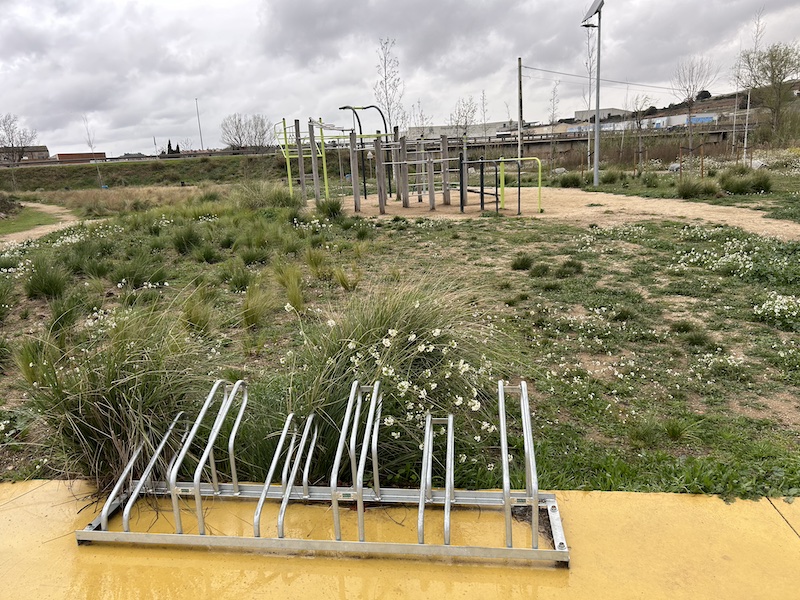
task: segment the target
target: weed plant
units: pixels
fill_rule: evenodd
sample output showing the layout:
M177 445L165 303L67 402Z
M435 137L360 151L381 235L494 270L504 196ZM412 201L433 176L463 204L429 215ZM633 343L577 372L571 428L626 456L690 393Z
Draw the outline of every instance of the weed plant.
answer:
M51 299L61 296L65 291L70 282L70 278L63 268L54 261L42 256L37 256L30 265L30 270L25 283L25 290L28 298L42 298Z

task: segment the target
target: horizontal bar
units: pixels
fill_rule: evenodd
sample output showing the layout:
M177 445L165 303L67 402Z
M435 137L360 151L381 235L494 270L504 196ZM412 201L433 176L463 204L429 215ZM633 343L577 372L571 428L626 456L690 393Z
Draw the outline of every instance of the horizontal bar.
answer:
M458 490L454 491L453 504L465 506L503 506L503 496L500 490ZM210 484L202 483L200 493L204 496L215 496L221 498L246 500L259 498L264 487L262 484L239 483L239 494L234 493L232 484L219 483L219 492L215 492ZM395 504L418 504L419 489L393 488L382 487L380 501ZM309 486L307 499L303 494L303 486L293 486L290 493L290 500L305 500L313 502L330 502L330 486ZM352 486L339 488L337 494L339 501L356 501L356 492ZM527 505L526 491L511 491L512 504L518 506ZM432 498L427 504L445 504L445 489L437 488L432 491ZM193 495L192 482L180 482L176 485L179 495ZM554 493L540 493L539 507L544 507L548 502L555 503L556 498ZM153 493L157 495L169 495L169 491L163 482L153 482ZM371 488L363 488L364 502L379 502ZM280 484L272 484L267 492L270 496L274 493L282 497Z
M204 536L193 534L172 534L134 533L80 530L75 532L78 542L130 543L144 545L181 546L228 549L247 549L281 553L294 553L307 555L328 554L359 556L414 556L434 558L493 559L569 562L569 553L567 549L559 550L519 548L496 548L477 546L451 546L428 544L413 544L382 542L363 542L324 540L313 540L219 536Z

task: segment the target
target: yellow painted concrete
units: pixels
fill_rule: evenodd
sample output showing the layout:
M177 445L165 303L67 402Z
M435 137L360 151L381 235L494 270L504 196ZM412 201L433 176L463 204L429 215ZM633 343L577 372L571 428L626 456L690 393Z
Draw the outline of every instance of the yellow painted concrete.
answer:
M76 546L73 531L86 525L100 508L83 499L88 489L83 483L39 482L0 484L0 598L117 598L121 599L204 598L403 598L443 600L453 598L509 599L614 598L724 598L728 599L791 598L800 597L800 540L781 515L796 524L800 518L797 504L739 501L729 505L716 498L679 495L577 492L557 494L572 558L571 567L449 564L409 560L304 558L183 549L102 545ZM372 534L386 534L398 540L412 539L416 521L412 510L371 511ZM330 513L323 509L290 505L288 526L293 534L306 529L323 538L330 532ZM208 512L217 529L239 529L249 535L252 503L216 503ZM454 535L478 536L493 545L491 533L499 516L491 511L458 513ZM158 530L170 527L167 514L140 513L136 528ZM265 514L265 535L272 531L272 512ZM353 534L352 515L348 515L344 536ZM428 523L435 537L437 515L432 512ZM184 517L188 529L194 526L189 512ZM516 524L520 536L526 527Z
M788 503L781 499L773 499L772 503L777 511L781 514L794 530L800 534L800 499Z

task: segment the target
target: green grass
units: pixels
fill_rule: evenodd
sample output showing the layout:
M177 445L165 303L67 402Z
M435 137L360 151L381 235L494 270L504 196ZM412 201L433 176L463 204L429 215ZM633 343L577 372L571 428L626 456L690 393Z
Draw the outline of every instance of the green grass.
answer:
M762 238L733 228L650 221L610 227L583 228L534 219L477 219L449 222L422 219L314 221L314 214L274 206L243 207L236 195L221 192L213 207L193 203L159 208L56 234L0 255L7 309L1 338L17 360L4 362L4 376L28 394L27 410L56 472L90 475L117 472L124 453L110 447L112 435L141 440L141 431L159 431L174 409L196 410L196 397L166 397L185 383L192 390L207 389L215 377L234 372L251 380L251 411L242 429L243 477L261 479L275 439L268 436L291 408L341 406L342 391L356 375L367 381L380 375L392 395L385 412L403 427L384 431L391 456L392 483L415 484L417 416L429 408L438 414L454 410L460 420L458 485L499 487L497 434L481 427L494 419L494 378L529 381L540 482L542 488L717 493L725 496L800 495L800 428L796 425L800 390L800 348L793 308L800 299L799 243ZM67 279L61 292L27 296L30 265L44 264ZM481 407L472 412L468 398L451 387L461 359L473 367ZM513 484L519 486L521 438L516 423L510 434ZM403 380L416 387L412 409L400 395ZM203 242L192 248L174 242L192 230ZM530 278L509 268L516 256L524 256ZM270 260L244 263L243 252L267 252ZM93 262L109 265L108 272L94 271ZM778 191L789 184L775 177ZM108 399L99 391L114 387Z
M10 218L0 219L0 235L4 235L27 231L36 227L47 225L51 225L59 222L59 218L47 214L32 208L25 207Z

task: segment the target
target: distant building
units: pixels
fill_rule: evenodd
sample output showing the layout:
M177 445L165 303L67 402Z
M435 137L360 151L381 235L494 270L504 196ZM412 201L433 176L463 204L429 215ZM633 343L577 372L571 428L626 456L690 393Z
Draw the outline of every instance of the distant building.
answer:
M22 151L22 160L47 160L50 155L47 146L27 146ZM0 147L0 161L13 162L12 152L16 154L20 152L18 148L4 147Z
M106 161L106 156L105 152L96 152L94 153L60 153L55 155L56 161L63 163L83 164L98 161Z
M626 118L630 117L631 112L626 110L615 108L600 108L600 117L601 121L614 117ZM596 116L596 110L592 109L593 110L587 110L575 111L574 115L575 121L588 121L592 119Z
M430 125L426 127L409 127L407 135L408 139L437 139L444 135L453 138L461 137L462 133L457 126L449 125ZM516 132L516 121L501 121L503 122L475 123L469 126L467 132L467 138L494 137L501 131L507 131L512 128Z

